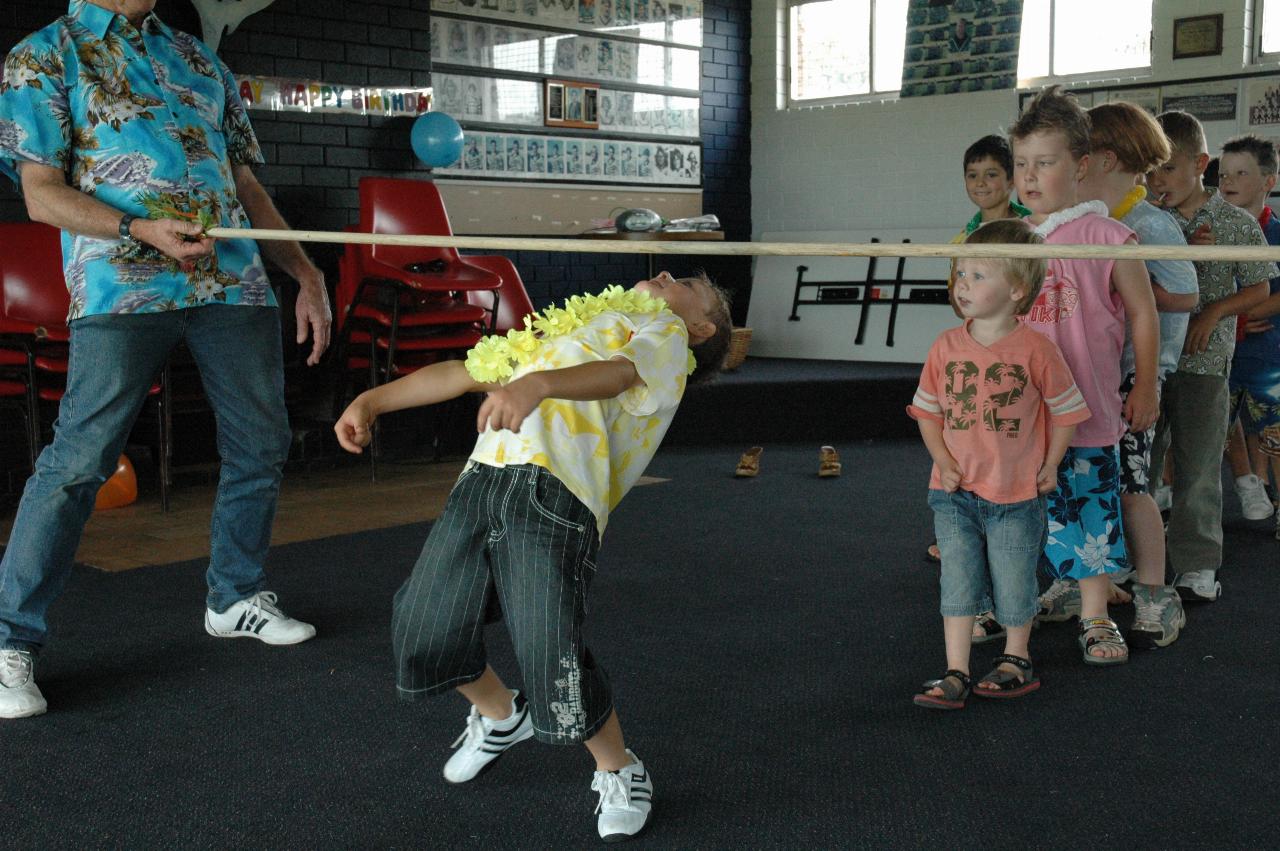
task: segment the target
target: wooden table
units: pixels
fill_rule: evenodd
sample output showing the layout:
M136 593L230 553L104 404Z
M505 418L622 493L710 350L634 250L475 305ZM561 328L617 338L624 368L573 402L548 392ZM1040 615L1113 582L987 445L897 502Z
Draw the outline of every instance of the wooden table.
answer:
M598 239L643 241L724 241L725 235L723 231L658 231L656 232L627 232L587 233L581 234L581 238L588 239ZM646 254L648 275L651 279L655 275L654 262L655 254Z

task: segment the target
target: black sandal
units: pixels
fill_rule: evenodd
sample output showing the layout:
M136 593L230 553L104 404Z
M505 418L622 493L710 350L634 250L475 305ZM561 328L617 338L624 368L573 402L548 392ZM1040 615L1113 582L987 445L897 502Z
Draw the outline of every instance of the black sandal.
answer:
M975 625L981 628L983 632L982 637L971 633L971 644L981 644L1003 638L1007 635L1006 628L996 620L992 612L985 612L975 617Z
M931 709L950 710L962 709L971 691L971 679L969 675L958 670L952 669L946 671L942 678L926 682L919 693L915 695L913 700L916 705ZM943 695L932 695L927 692L937 687L942 690Z
M1041 683L1034 674L1032 664L1028 659L1016 655L1006 654L994 658L994 668L978 682L980 687L982 683L993 684L995 688L976 687L973 692L976 696L995 699L1011 699L1020 697L1039 689ZM1022 671L1021 677L1018 673L1001 668L1000 665L1008 663Z

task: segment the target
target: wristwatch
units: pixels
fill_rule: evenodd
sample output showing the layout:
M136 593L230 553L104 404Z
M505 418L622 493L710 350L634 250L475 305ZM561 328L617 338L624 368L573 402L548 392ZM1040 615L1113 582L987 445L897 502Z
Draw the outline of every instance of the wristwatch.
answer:
M118 231L120 238L124 240L137 241L130 232L131 223L139 217L129 213L125 213L122 217L119 224Z

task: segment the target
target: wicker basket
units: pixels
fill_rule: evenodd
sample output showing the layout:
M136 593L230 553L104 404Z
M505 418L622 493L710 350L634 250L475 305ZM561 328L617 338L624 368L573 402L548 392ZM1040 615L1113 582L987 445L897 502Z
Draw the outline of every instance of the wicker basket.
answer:
M742 365L747 356L752 336L752 329L748 327L738 327L732 329L730 342L723 368L724 371L733 371Z

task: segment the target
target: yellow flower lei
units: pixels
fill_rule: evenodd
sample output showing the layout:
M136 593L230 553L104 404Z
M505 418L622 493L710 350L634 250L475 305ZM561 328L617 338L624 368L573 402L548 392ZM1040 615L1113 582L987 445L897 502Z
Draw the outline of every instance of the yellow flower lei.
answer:
M481 383L490 384L512 377L517 366L530 363L547 340L570 333L608 310L631 314L651 314L669 310L666 301L635 289L625 289L614 284L597 295L577 295L570 297L562 308L552 306L524 317L524 329L511 329L505 335L491 335L480 340L467 354L465 367L472 378ZM690 350L687 362L687 373L693 373L696 362Z
M1128 192L1125 197L1110 214L1113 219L1120 220L1130 213L1136 205L1147 197L1147 189L1143 186L1136 186Z

